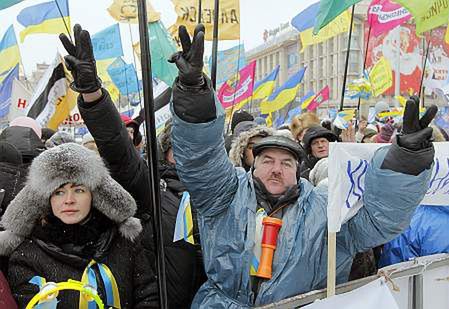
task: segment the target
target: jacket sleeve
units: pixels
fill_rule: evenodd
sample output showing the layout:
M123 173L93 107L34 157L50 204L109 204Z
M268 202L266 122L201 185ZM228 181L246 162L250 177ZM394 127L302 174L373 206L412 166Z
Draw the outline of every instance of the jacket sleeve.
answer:
M134 263L134 282L133 286L134 300L134 309L155 308L159 308L159 299L158 292L157 279L146 256L142 247L141 246L137 246L133 248L136 255Z
M383 246L383 250L379 262L379 267L382 267L411 260L412 259L419 256L419 253L415 250L416 248L413 243L414 243L412 232L409 227L407 230L396 238L391 241Z
M213 95L205 95L197 100L202 103L215 104L216 118L207 122L194 123L181 119L182 115L178 115L175 111L179 110L173 106L180 103L180 105L188 106L181 101L188 97L194 109L195 100L191 99L191 94L180 89L174 89L174 98L171 106L173 117L172 142L177 171L182 181L190 193L192 201L192 206L197 208L200 215L207 216L215 216L228 208L238 188L238 181L236 171L228 159L224 145L223 131L225 114L217 98Z
M138 217L142 217L142 213L146 213L151 214L151 209L146 202L148 191L148 176L147 167L144 159L140 157L132 142L116 108L115 107L107 91L102 89L103 95L98 101L89 103L84 102L81 94L78 98L78 105L80 113L87 127L94 138L101 156L106 162L110 170L111 176L135 198L138 204Z
M355 216L342 226L341 230L337 235L339 241L344 243L345 247L352 251L353 255L357 252L362 252L390 241L408 227L416 208L422 200L427 190L432 169L424 170L417 176L409 175L380 168L387 152L390 147L384 147L377 150L368 169L365 179L365 191L363 195L363 201L364 205Z

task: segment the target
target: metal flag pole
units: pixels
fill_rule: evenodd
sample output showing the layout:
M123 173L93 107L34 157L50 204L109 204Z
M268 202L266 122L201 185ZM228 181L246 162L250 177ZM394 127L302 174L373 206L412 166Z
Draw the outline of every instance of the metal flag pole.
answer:
M131 25L128 20L128 25L130 36L132 52L133 57L133 61L135 69L135 76L137 84L138 93L139 101L139 105L142 110L142 104L141 106L142 100L140 92L140 88L138 76L137 71L137 65L136 58L134 50L133 41L133 37L132 32Z
M201 23L202 11L202 0L199 0L198 7L198 23Z
M363 65L362 74L364 74L366 68L367 56L369 47L370 39L371 35L372 25L373 24L369 23L369 27L366 45ZM359 117L357 118L360 118L360 113L361 99L359 96L358 100L357 109L357 113ZM356 131L358 128L358 119L356 121Z
M344 100L347 77L347 76L349 61L350 50L352 37L353 24L355 9L355 5L353 5L352 8L350 27L349 34L346 57L345 68L343 83L342 90L340 106L340 111L342 111L344 106Z
M156 253L157 276L158 280L160 308L168 308L167 301L165 262L164 246L162 235L162 217L160 205L159 176L157 165L157 150L154 106L153 89L151 69L148 27L146 0L138 0L138 13L141 55L141 61L143 84L143 89L146 130L146 144L148 156L148 161L151 199L153 211L153 228Z
M55 3L56 5L62 20L66 29L67 33L69 37L73 44L73 40L72 39L70 30L65 20L59 5L58 0L55 0Z
M427 43L427 47L425 55L422 73L421 77L419 90L418 94L422 97L422 107L424 107L424 103L425 95L423 88L423 82L425 75L425 71L427 63L428 56L430 48L431 39L430 39L432 32L432 30L431 30L429 35L429 39ZM425 40L425 35L424 38Z
M212 57L211 79L214 90L216 90L216 82L217 60L218 38L218 30L219 8L219 0L215 0L214 9L214 25L213 36Z

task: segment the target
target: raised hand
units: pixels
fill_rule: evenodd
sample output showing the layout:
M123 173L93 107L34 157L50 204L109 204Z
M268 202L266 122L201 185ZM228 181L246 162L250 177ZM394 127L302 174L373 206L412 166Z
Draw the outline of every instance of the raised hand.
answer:
M74 27L74 32L75 44L72 43L66 35L61 33L59 37L64 47L69 55L64 57L67 68L70 70L75 80L71 83L71 87L74 91L85 94L94 92L101 88L101 81L97 75L96 65L90 35L88 31L83 29L78 23Z
M432 136L432 128L428 127L438 111L438 108L434 105L429 107L421 119L419 119L419 98L416 96L412 96L408 101L407 99L403 120L403 125L402 132L397 135L397 142L399 146L415 151L427 148L431 146Z
M193 39L191 40L189 35L185 26L180 26L178 31L182 47L182 51L177 52L171 56L168 62L175 63L179 71L178 77L182 85L189 86L202 86L205 82L203 74L204 37L205 29L202 24L198 24L195 29Z

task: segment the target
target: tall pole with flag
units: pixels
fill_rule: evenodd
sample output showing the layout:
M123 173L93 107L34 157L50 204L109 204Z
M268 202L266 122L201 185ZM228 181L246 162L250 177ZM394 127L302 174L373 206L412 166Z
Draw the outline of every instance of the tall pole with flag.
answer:
M214 27L213 36L212 57L211 78L213 88L216 89L216 83L217 67L217 63L218 41L218 32L219 6L219 0L215 0L214 7Z
M160 308L168 308L167 301L166 281L164 245L162 235L162 219L160 203L159 176L157 165L157 148L156 139L155 116L150 56L150 52L146 3L146 0L138 0L138 10L139 30L141 41L140 47L141 49L141 59L143 86L146 137L147 146L149 174L151 198L153 213L154 237L156 252L157 273L159 293Z

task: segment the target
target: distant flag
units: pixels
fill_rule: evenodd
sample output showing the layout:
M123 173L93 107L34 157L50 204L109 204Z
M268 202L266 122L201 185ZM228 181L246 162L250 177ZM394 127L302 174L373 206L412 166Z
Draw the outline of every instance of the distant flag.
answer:
M302 110L301 111L301 106L298 106L298 107L291 109L288 113L287 120L286 118L285 123L290 124L293 118L294 117L301 114Z
M41 33L58 34L62 32L66 33L68 28L70 30L70 20L68 0L53 0L55 1L46 2L34 5L23 9L17 17L18 22L26 28L20 32L20 41L23 42L26 36L32 34Z
M308 112L313 111L316 109L324 102L328 101L330 93L329 86L325 86L324 88L320 90L307 107Z
M355 117L356 109L347 109L349 110L344 110L337 113L336 117L333 123L337 128L344 130L348 128L353 118Z
M394 28L402 24L411 19L412 16L407 9L403 7L399 4L393 2L389 0L373 0L370 5L368 9L368 23L371 28L371 35L376 36L385 33Z
M119 89L116 87L108 73L107 70L110 64L111 64L115 61L114 57L109 59L101 60L96 61L97 73L100 78L102 81L103 86L108 92L113 102L115 103L119 101L120 95Z
M20 55L18 46L13 26L11 25L7 30L4 35L0 42L0 83L2 80L10 70L20 63Z
M311 5L297 15L292 19L291 24L294 27L299 31L302 45L302 51L305 47L322 42L330 38L343 32L347 32L349 28L351 19L350 13L346 10L344 11L331 22L320 30L315 36L313 33L314 25L319 9L320 2Z
M428 31L435 28L448 23L449 15L449 5L447 5L447 1L435 0L396 0L394 1L400 4L404 7L411 13L414 18L416 25L416 32L419 36L424 32Z
M246 66L239 71L234 77L224 83L220 88L217 95L218 98L225 109L233 106L237 104L241 104L250 100L253 93L254 81L254 77L256 65L256 61L254 60Z
M234 75L247 64L245 57L245 49L244 44L241 44L225 50L217 51L217 85L221 85L229 79ZM208 66L210 69L212 66L212 57L209 57ZM176 33L179 31L176 29Z
M178 211L175 225L175 229L173 241L174 242L184 239L187 243L195 244L193 234L193 224L191 208L190 197L189 192L185 191L182 196Z
M26 110L27 106L31 100L32 94L19 80L15 79L12 86L11 103L8 117L10 121L20 116L26 116Z
M371 84L372 94L375 98L376 97L384 93L388 89L392 86L393 82L393 76L391 66L389 62L386 58L382 56L380 60L375 64L369 73L369 80Z
M139 87L137 79L137 75L135 70L134 65L125 63L125 61L119 56L113 63L108 66L107 71L112 80L115 85L119 90L122 95L127 96L133 93L139 93Z
M262 114L268 114L281 109L295 99L305 72L306 68L305 67L300 69L297 73L291 76L282 86L277 89L265 100L261 102L260 106L260 110Z
M301 103L301 109L303 110L307 109L307 107L311 102L315 96L315 94L311 89L309 92L304 95L304 97L302 97L300 101Z
M361 1L362 0L320 0L320 6L319 11L317 15L315 24L313 33L316 34L324 27L351 6ZM418 0L421 1L423 0Z
M42 127L47 127L56 130L60 123L64 121L76 104L77 95L70 89L68 80L66 76L66 72L62 60L62 58L58 53L55 59L47 69L37 86L32 97L30 104L27 109L27 116L35 119L40 123Z
M1 1L0 2L0 10L2 10L14 5L23 1L24 0L3 0Z
M3 118L8 115L11 103L11 97L12 91L13 81L18 78L19 72L19 67L17 64L15 67L10 70L0 85L0 119Z
M94 55L96 60L102 60L120 57L123 56L123 51L121 39L120 28L118 23L115 24L104 29L92 35L92 44Z
M113 0L113 2L109 8L107 9L112 18L119 22L131 23L136 24L138 23L138 14L137 0ZM155 11L149 0L147 0L146 3L147 10L148 22L154 22L160 20L160 13Z
M278 64L273 71L268 75L266 77L259 81L255 82L254 87L252 99L255 100L260 99L264 99L271 95L273 91L276 84L276 80L279 72L280 67Z

